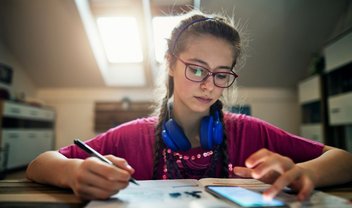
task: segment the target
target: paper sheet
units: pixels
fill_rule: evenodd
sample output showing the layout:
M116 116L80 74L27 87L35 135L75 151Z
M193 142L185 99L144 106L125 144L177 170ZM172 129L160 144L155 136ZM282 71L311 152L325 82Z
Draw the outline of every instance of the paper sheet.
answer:
M159 180L137 181L141 184L138 186L131 184L126 188L110 198L110 200L103 201L93 200L86 206L89 208L95 207L108 208L112 207L117 208L150 208L166 208L174 208L178 207L187 208L224 208L237 207L236 205L225 202L214 197L205 191L203 186L208 185L224 185L241 186L256 191L261 192L270 186L259 181L251 179L210 179L202 179L199 181L190 179L174 180ZM352 207L346 199L338 197L319 191L314 191L310 199L304 202L298 202L296 199L296 195L282 192L275 198L285 201L289 206L294 208L307 207L317 207L321 208L328 207Z
M212 196L204 191L202 187L199 186L197 180L165 180L143 181L137 181L140 185L138 186L131 184L124 190L117 194L113 196L110 200L104 201L93 201L88 204L87 207L102 207L106 208L111 207L123 208L128 207L128 208L135 207L151 207L155 208L160 207L166 207L170 208L175 207L188 207L191 201L197 201L212 198Z

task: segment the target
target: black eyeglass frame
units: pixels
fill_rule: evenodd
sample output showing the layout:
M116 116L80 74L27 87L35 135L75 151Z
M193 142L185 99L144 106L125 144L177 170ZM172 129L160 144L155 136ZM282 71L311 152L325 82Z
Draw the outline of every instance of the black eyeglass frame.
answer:
M203 82L208 79L209 76L211 76L213 77L213 81L214 85L220 88L229 88L239 76L234 72L232 70L227 72L212 72L207 68L203 66L191 63L189 63L183 60L177 56L175 55L173 55L175 58L185 65L185 75L186 79L187 79L193 82ZM187 68L189 65L196 66L204 69L208 71L207 76L206 76L201 80L199 81L190 79L187 75L186 70L187 72ZM225 74L223 73L233 75L234 77L234 78L231 83L227 86L226 87L220 86L218 86L215 82L215 76L218 74Z

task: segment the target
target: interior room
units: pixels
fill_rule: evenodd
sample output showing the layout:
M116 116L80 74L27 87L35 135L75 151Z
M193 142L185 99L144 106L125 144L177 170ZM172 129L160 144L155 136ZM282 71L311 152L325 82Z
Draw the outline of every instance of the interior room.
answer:
M107 130L130 120L151 115L159 71L165 70L164 57L166 38L177 21L177 15L194 8L209 13L216 13L231 17L239 29L245 49L237 81L237 102L227 110L257 117L275 125L291 133L347 150L352 151L352 63L352 2L348 0L297 0L293 1L267 0L120 0L0 0L0 87L1 102L0 170L3 178L24 177L23 173L29 162L42 152L56 149L73 143L73 139L87 140Z

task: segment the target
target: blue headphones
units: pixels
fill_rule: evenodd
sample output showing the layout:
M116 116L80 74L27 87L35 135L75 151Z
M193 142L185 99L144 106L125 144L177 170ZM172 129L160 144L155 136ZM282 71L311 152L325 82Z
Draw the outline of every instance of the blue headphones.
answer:
M214 115L207 116L202 118L201 122L200 133L200 139L201 147L208 150L213 149L217 145L221 144L223 139L223 126L220 120L219 113L218 111L215 111ZM167 147L174 151L186 151L191 148L191 144L188 139L185 135L182 129L171 117L168 121L164 122L163 127L162 134L162 138L164 142ZM169 111L170 113L170 106Z

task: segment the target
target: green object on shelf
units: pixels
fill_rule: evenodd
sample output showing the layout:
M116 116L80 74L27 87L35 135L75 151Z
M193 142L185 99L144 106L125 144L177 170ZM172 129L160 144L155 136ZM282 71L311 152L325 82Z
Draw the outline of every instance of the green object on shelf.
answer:
M322 74L324 70L325 66L325 60L324 56L323 56L319 54L314 54L312 57L311 61L308 67L308 75L310 76L316 74Z

